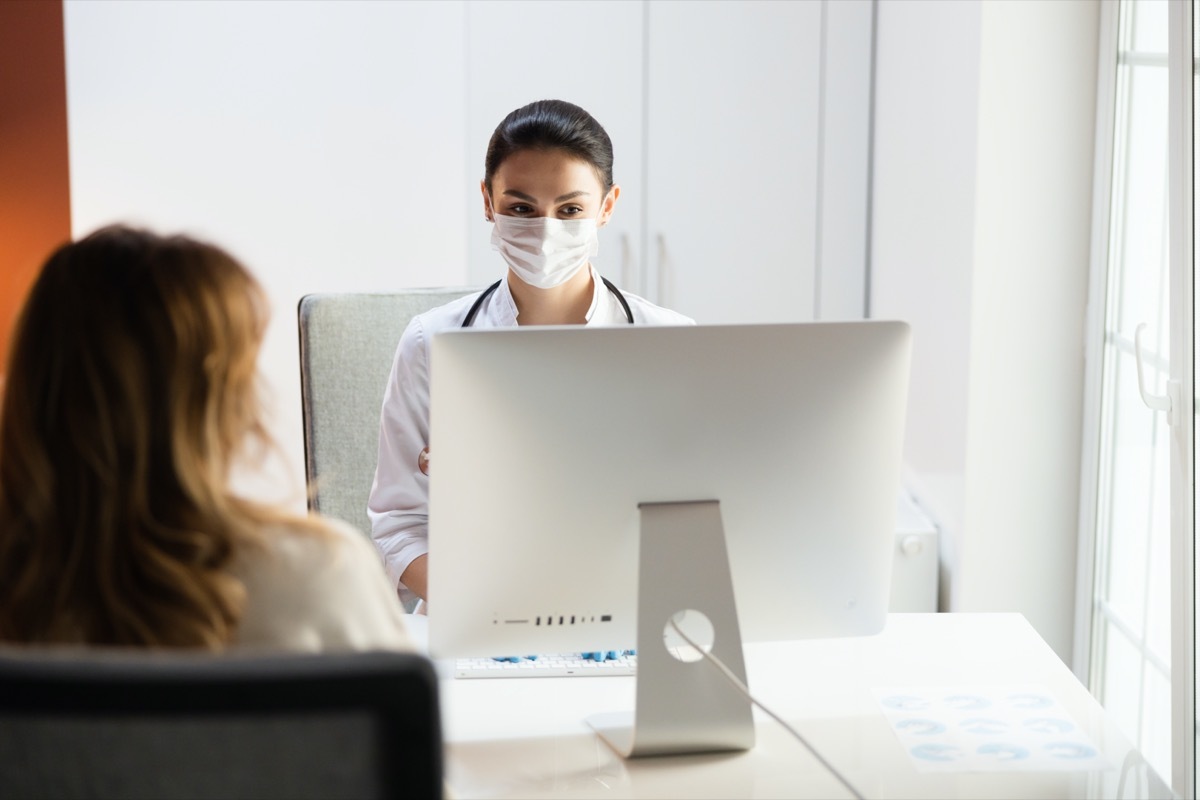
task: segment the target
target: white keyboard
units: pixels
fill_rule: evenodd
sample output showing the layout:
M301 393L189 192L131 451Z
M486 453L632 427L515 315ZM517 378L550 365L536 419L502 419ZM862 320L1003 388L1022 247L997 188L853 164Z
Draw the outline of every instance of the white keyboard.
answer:
M581 654L540 655L534 660L523 658L516 662L498 661L492 658L460 658L454 660L453 676L458 678L556 677L569 676L627 676L636 674L636 655L625 655L605 661L596 661L583 658Z

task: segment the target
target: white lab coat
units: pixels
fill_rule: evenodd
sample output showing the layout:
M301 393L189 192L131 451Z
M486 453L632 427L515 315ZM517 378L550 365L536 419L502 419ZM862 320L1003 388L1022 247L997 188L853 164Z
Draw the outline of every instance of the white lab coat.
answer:
M478 295L474 293L415 317L402 335L387 384L382 407L377 468L367 507L374 541L383 558L387 572L407 607L417 598L398 579L413 560L428 552L428 477L418 468L418 455L429 442L430 349L434 333L460 327ZM509 327L517 325L517 310L506 279L483 303L471 327ZM587 325L627 325L628 319L617 298L608 291L593 267L594 298L587 315ZM668 325L694 324L691 318L659 307L638 296L625 293L635 324Z

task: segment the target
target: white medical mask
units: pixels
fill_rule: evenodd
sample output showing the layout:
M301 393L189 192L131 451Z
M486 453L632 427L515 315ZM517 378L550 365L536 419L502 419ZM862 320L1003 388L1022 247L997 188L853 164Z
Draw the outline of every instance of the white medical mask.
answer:
M516 217L497 214L491 238L492 247L499 251L508 265L524 283L544 290L561 285L572 278L598 251L597 223L594 219L563 220L550 217Z

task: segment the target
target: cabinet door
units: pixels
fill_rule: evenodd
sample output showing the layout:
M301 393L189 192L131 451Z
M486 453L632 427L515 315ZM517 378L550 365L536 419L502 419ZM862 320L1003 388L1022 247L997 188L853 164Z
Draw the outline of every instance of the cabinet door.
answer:
M505 273L502 260L490 247L491 224L485 222L479 184L483 177L486 146L494 129L507 113L537 99L564 99L585 108L605 127L614 145L614 179L622 191L616 213L600 235L600 252L594 262L601 273L626 286L635 282L633 257L640 248L640 229L644 198L642 150L643 142L643 4L639 2L572 1L568 2L473 0L467 4L467 184L463 189L468 236L468 279L474 284L490 283Z
M646 231L647 295L705 324L812 320L818 223L820 100L823 4L794 2L723 2L648 4L647 225Z

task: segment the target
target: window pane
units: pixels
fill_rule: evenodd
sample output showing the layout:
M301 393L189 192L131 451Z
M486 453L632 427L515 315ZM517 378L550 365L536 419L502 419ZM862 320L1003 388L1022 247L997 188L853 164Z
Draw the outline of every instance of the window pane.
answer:
M1167 0L1141 0L1134 4L1133 39L1133 50L1138 51L1160 53L1166 53L1168 46L1167 38L1168 26L1167 19L1168 15Z
M1170 778L1171 750L1171 687L1169 678L1158 670L1151 668L1146 671L1145 682L1145 689L1142 702L1144 716L1141 739L1138 746L1144 756L1158 775Z
M1136 745L1140 738L1140 707L1143 693L1141 683L1143 665L1139 650L1125 635L1111 625L1106 625L1104 660L1105 683L1103 689L1103 702L1107 713L1113 718L1124 735Z
M1163 289L1163 266L1166 262L1167 198L1167 106L1168 72L1165 67L1129 67L1128 136L1125 172L1117 178L1122 182L1124 212L1120 220L1119 280L1116 288L1120 302L1119 330L1129 337L1140 322L1152 325L1145 343L1148 348L1160 349L1155 327L1166 309L1160 305Z
M1145 608L1145 581L1147 564L1148 532L1153 497L1151 480L1154 472L1153 415L1142 402L1136 388L1136 366L1130 354L1116 353L1115 395L1112 408L1113 442L1111 453L1110 519L1106 531L1101 531L1108 544L1106 586L1101 587L1102 595L1136 635L1142 635L1142 621Z
M1163 414L1152 414L1155 430L1153 499L1150 507L1151 515L1149 535L1149 569L1146 577L1147 587L1146 647L1150 654L1164 664L1170 664L1171 619L1170 570L1171 546L1170 482L1170 441L1171 430Z

